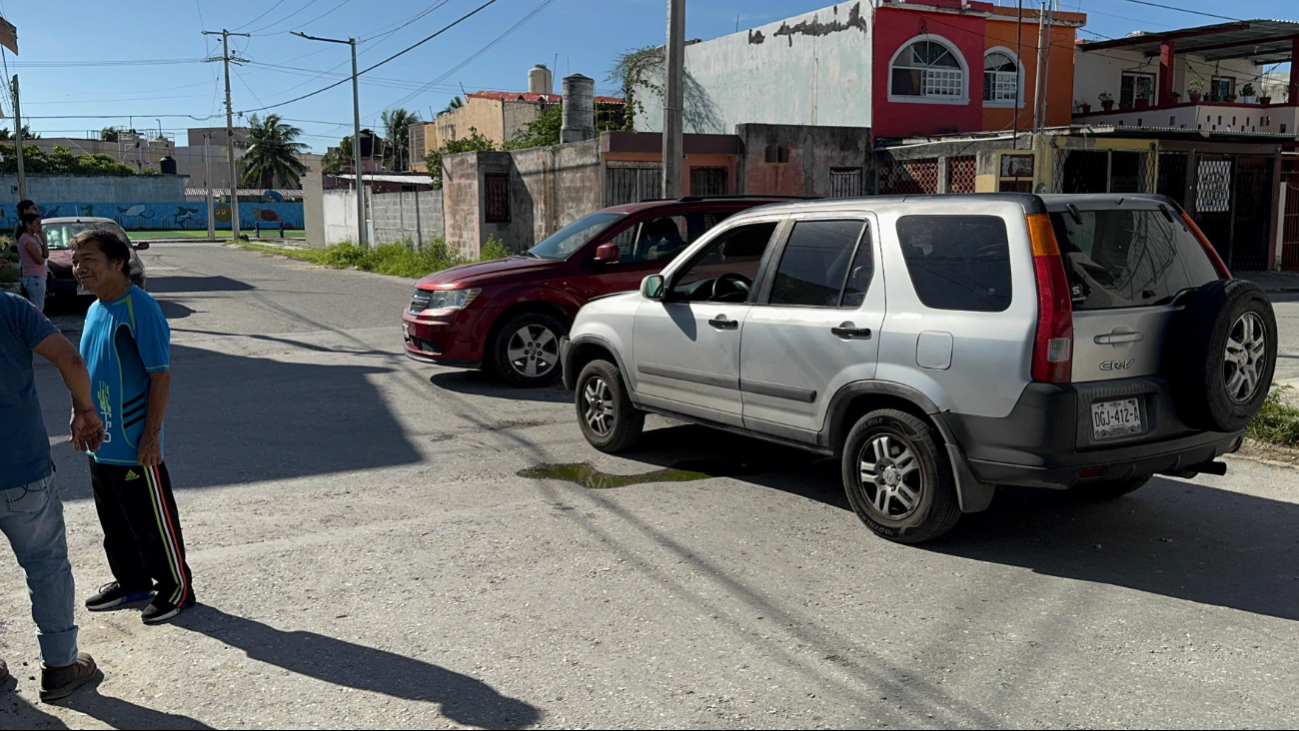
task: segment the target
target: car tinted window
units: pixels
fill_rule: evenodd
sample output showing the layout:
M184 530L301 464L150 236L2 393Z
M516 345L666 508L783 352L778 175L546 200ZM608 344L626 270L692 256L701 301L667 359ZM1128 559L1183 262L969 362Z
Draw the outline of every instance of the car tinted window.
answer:
M610 242L618 245L620 252L618 264L669 261L682 251L689 242L687 221L682 215L654 217L631 225L613 238Z
M846 275L863 228L862 221L800 221L795 224L782 254L770 295L770 303L774 305L795 305L829 307L837 307Z
M44 225L44 230L50 250L64 250L69 248L72 239L81 232L92 228L106 230L118 236L124 241L129 241L127 235L123 229L115 223L104 221L93 222L48 223Z
M565 259L626 214L597 212L586 216L561 229L529 250L529 254L538 258L553 260L561 260Z
M936 309L993 312L1005 310L1010 305L1012 291L1007 230L1003 220L996 216L953 215L949 216L904 216L898 220L897 231L903 254L916 294L925 306Z
M746 287L751 287L766 249L777 226L776 222L738 226L722 233L708 245L695 259L673 278L672 287L673 298L704 300L710 299L711 285L716 278L728 274L736 275L742 279Z
M1194 235L1179 218L1158 210L1107 210L1052 214L1052 220L1069 282L1074 310L1094 310L1167 304L1181 291L1219 279L1212 262Z
M868 224L862 235L858 248L848 272L848 276L841 303L841 307L854 308L861 306L865 300L865 296L873 275L873 248L869 226Z

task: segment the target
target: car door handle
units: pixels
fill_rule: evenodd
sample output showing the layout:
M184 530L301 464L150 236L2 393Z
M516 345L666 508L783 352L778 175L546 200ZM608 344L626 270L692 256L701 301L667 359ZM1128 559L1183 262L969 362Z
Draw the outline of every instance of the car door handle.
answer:
M716 328L725 330L738 328L738 320L733 320L727 319L725 315L719 315L707 322L711 325Z
M1098 344L1116 344L1140 342L1144 339L1144 334L1137 332L1114 332L1095 336L1094 342Z
M831 328L831 332L835 335L842 338L849 339L856 337L865 339L869 339L873 332L868 328L857 328L853 322L843 322L840 326Z

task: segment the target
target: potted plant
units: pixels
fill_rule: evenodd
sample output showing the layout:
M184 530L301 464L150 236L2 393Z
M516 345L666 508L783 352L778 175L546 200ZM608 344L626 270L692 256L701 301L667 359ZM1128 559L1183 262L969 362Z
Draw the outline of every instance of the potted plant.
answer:
M1097 97L1101 102L1103 109L1107 112L1112 111L1114 104L1114 100L1113 95L1108 92L1103 92Z
M1188 90L1190 101L1193 103L1198 103L1201 101L1204 87L1204 81L1198 77L1190 81L1188 85Z
M1182 94L1177 91L1171 91L1169 94L1173 104L1179 104Z
M1084 100L1075 100L1075 106L1079 111L1079 113L1085 115L1091 113L1091 105Z
M1224 101L1231 103L1235 103L1238 98L1236 94L1228 94L1221 98Z
M1149 99L1145 97L1139 97L1135 99L1135 107L1138 109L1143 109L1148 108L1149 104Z
M1272 100L1271 96L1265 95L1259 97L1259 101L1260 105L1265 107L1270 105Z
M1247 83L1241 90L1241 96L1245 104L1253 104L1255 101L1256 91L1251 83Z

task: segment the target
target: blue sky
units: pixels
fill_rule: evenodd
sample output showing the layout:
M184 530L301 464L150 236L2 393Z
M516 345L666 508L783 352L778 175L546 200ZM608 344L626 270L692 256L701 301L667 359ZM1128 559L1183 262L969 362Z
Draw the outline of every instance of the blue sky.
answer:
M111 124L126 125L130 114L137 129L161 127L183 142L186 127L223 125L219 64L202 64L196 60L219 51L219 41L199 35L202 28L253 31L253 38L232 39L240 55L254 62L237 69L231 82L235 110L250 110L287 100L329 84L350 68L345 46L304 41L287 33L299 29L314 35L367 38L358 61L362 69L418 41L481 4L486 0L145 0L107 2L100 0L0 0L0 13L19 28L21 57L7 56L8 74L20 73L23 109L33 128L49 136L78 136ZM606 77L615 57L625 50L664 42L666 0L501 0L436 39L372 72L361 84L362 125L379 128L379 112L398 104L427 117L464 89L523 90L528 69L537 62L551 65L558 79L571 72L592 76L601 93L617 93ZM710 38L829 6L832 0L688 0L687 37ZM1063 0L1063 9L1089 12L1088 30L1104 36L1122 36L1135 29L1155 31L1220 22L1212 18L1146 6L1123 0ZM318 152L350 132L352 109L350 83L274 110L304 129L304 140ZM1299 3L1292 0L1153 0L1185 9L1240 18L1299 19ZM540 6L537 14L484 53L482 49ZM36 119L77 115L122 115L112 119ZM106 66L102 63L140 60L160 63ZM400 27L430 7L432 12Z

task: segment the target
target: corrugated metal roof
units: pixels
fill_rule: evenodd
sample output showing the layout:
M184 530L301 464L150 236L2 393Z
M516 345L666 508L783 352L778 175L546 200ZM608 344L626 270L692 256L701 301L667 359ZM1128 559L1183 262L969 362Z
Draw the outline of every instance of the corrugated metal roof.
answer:
M522 101L536 103L561 103L563 96L558 94L543 94L523 92L485 91L480 91L466 95L473 98L508 101ZM624 99L620 98L604 96L594 96L594 102L600 104L624 104Z
M299 198L303 197L303 191L300 189L275 189L275 192L286 198ZM260 196L265 194L267 189L258 188L254 189L242 188L237 190L240 196ZM206 188L186 188L185 191L186 196L201 196L206 195ZM221 196L228 195L229 191L225 188L213 188L212 190L215 195Z
M1256 19L1136 35L1110 40L1084 42L1077 45L1083 52L1107 49L1120 49L1141 51L1148 55L1159 55L1162 42L1173 39L1176 53L1200 55L1208 61L1232 59L1249 59L1261 64L1279 63L1291 60L1294 38L1299 35L1299 21Z
M432 185L432 178L426 175L372 174L363 174L363 180L369 182L402 183L418 185L421 184L428 185ZM354 180L355 174L334 174L333 177L341 179Z

